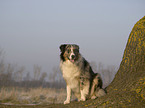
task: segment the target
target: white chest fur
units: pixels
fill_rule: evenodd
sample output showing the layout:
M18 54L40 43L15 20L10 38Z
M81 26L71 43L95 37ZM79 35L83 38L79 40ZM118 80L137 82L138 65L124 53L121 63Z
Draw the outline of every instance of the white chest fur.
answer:
M75 86L78 86L79 82L80 75L81 71L79 67L69 61L61 62L63 61L60 62L60 66L64 79L65 79L67 84L71 86L71 88L75 88Z

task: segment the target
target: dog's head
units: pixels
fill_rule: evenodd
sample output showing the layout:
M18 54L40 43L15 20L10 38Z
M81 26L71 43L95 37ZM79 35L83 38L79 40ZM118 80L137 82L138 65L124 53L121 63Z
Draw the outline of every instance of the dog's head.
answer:
M79 46L75 44L62 44L60 47L61 52L61 56L60 54L62 60L64 61L68 60L72 62L72 63L76 61L78 59L79 55Z

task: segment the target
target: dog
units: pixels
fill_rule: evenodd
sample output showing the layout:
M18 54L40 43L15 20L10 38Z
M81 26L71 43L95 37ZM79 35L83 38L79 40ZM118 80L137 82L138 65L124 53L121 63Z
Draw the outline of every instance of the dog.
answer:
M104 90L102 88L102 80L99 74L98 73L94 73L90 65L84 57L83 58L79 51L79 46L75 44L62 44L60 47L61 54L60 55L60 67L63 77L66 82L67 97L65 101L64 100L64 104L66 104L70 103L71 97L71 92L73 92L75 96L76 96L78 101L86 101L86 99L95 99L98 97L104 96L106 94Z

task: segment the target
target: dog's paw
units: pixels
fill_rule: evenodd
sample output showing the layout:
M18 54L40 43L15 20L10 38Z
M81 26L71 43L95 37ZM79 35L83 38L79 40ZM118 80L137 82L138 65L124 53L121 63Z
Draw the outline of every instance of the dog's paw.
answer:
M70 102L70 100L66 100L65 102L64 100L64 104L69 104Z
M91 99L96 99L97 97L96 96L92 96Z
M76 100L79 102L82 100L80 99Z
M86 98L81 98L80 101L86 101Z

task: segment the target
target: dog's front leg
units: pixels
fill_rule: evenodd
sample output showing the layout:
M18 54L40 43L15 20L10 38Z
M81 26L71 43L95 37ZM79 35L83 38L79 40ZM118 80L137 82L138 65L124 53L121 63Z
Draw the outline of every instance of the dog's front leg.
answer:
M71 95L71 89L67 84L67 89L66 87L67 91L67 98L64 102L64 104L66 104L70 103Z

